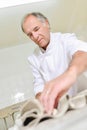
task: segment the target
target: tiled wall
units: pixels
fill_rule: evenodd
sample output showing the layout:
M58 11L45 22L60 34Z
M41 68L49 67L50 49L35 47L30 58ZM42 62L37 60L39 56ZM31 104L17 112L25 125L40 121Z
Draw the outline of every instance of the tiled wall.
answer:
M9 105L16 103L25 99L33 96L33 87L32 82L33 78L29 64L27 58L30 55L34 48L34 43L32 46L32 43L28 43L30 44L24 44L8 48L7 48L0 50L0 109Z

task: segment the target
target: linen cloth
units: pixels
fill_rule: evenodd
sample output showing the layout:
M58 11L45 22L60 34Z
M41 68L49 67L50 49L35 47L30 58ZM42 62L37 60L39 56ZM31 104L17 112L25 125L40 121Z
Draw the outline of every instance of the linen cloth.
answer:
M87 90L85 90L79 93L76 96L72 97L68 97L70 96L66 94L62 97L61 98L59 102L59 104L56 110L56 112L54 111L52 115L47 115L49 114L44 113L44 110L40 103L37 99L28 100L23 106L21 109L20 114L20 115L16 120L14 127L9 129L10 130L36 130L37 127L38 129L40 124L41 125L43 126L44 122L51 120L54 121L55 119L59 120L61 116L62 118L60 119L63 119L64 116L68 115L69 118L68 112L69 114L69 111L72 115L77 109L79 113L79 109L81 112L81 109L86 107L86 112L87 110ZM74 114L74 118L75 120L75 116ZM79 117L81 116L79 115L78 115ZM70 120L72 120L71 118ZM57 124L56 125L57 127Z

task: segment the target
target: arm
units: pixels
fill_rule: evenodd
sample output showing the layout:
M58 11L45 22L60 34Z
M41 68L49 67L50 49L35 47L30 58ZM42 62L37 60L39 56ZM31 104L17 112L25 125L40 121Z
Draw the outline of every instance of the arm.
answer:
M30 66L32 70L32 73L34 78L33 82L34 88L35 99L36 97L39 101L41 93L43 90L44 85L44 81L38 69L36 58L35 60L33 57L29 57L28 60L30 64Z
M79 51L78 51L73 55L72 60L67 70L61 75L54 79L50 81L45 85L44 90L41 95L40 99L42 104L43 104L44 107L46 112L50 114L52 113L53 109L58 102L61 96L64 95L75 82L80 74L85 71L87 70L87 52Z
M78 76L83 72L87 70L87 52L79 51L78 51L73 55L72 60L70 64L69 69L74 69L76 73L77 77Z

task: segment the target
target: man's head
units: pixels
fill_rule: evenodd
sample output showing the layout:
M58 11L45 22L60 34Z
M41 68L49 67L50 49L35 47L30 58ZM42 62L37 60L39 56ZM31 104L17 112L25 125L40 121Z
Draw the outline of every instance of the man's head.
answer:
M39 13L29 13L31 14L27 14L23 19L21 26L24 33L32 40L39 46L43 48L43 49L47 49L46 48L50 41L50 26L48 20L43 14Z

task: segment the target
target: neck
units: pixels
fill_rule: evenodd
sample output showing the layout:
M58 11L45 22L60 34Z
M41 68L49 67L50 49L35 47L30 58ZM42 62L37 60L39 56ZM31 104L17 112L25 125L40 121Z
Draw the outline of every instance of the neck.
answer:
M41 47L45 50L46 50L49 44L48 42L47 45L43 47Z

